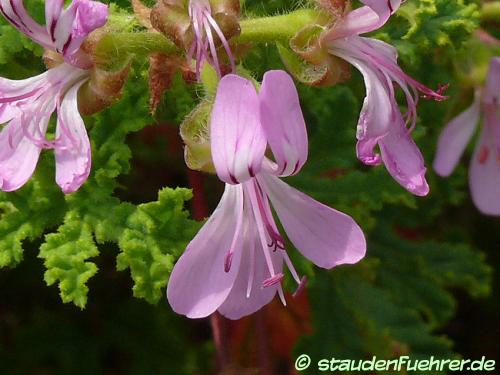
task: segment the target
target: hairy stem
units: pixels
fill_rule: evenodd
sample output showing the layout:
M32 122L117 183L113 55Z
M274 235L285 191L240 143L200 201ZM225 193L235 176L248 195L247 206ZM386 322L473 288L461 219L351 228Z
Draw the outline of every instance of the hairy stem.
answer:
M133 56L146 57L153 53L160 53L169 54L178 52L178 49L171 41L161 34L157 33L145 32L134 33L130 32L125 32L121 33L112 33L101 38L97 44L93 55L95 64L107 70L117 70L122 68Z
M287 14L267 17L245 19L240 21L241 33L239 36L233 39L236 43L257 43L280 42L287 41L294 36L301 29L310 24L325 24L329 21L325 14L311 9L302 9Z

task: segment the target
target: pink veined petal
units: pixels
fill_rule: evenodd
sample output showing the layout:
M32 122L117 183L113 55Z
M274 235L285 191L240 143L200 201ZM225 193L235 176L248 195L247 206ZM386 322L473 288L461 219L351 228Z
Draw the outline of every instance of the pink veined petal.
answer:
M484 92L483 104L484 108L485 122L489 127L490 132L491 132L496 149L497 155L500 155L500 80L500 57L491 58L488 75Z
M358 145L357 150L358 158L367 165L375 165L380 163L380 158L374 151L375 146L381 138L387 134L396 121L397 114L399 110L392 97L392 88L384 77L381 77L376 67L372 67L346 54L340 53L338 56L343 58L357 68L363 75L366 88L366 94L357 127L357 133Z
M55 41L55 37L54 33L57 22L62 10L63 10L64 2L63 0L46 0L45 5L45 15L46 25L47 31L53 41Z
M214 312L223 304L230 292L236 279L240 266L243 241L237 241L231 267L227 273L224 269L225 259L235 233L236 228L235 205L242 204L243 194L242 186L233 186L226 183L226 190L217 208L195 237L190 243L184 253L176 263L171 275L167 288L167 298L173 310L190 318L203 318Z
M469 174L469 182L472 199L478 210L487 215L500 215L500 196L499 192L500 180L500 161L498 156L495 152L494 144L489 126L485 123L482 130L481 135L476 146L471 162Z
M280 283L264 288L262 286L263 281L269 278L270 276L262 251L269 251L269 249L262 249L253 219L247 220L246 231L244 236L245 240L241 262L236 280L230 293L223 304L219 307L218 311L227 318L235 320L251 314L257 311L270 302L274 297L280 287ZM276 272L282 272L283 259L281 251L272 252L271 250L270 255ZM249 211L249 216L253 214Z
M399 121L393 124L389 133L379 141L379 145L383 162L388 171L399 184L412 193L418 196L423 196L427 195L429 191L429 187L425 178L426 169L423 157L418 147L412 138L409 130L404 125L404 121L399 113Z
M489 69L485 90L485 96L484 101L489 104L494 104L498 106L500 99L500 89L499 91L500 83L500 57L495 57L491 59Z
M27 13L22 0L0 0L0 11L9 22L15 27L36 42L46 48L51 48L51 42L48 34L44 27L40 25Z
M72 30L72 38L67 50L67 54L73 54L78 50L85 39L90 33L106 24L108 16L108 7L107 5L97 1L81 0L74 0L78 2L78 8Z
M85 38L93 31L106 23L108 15L108 9L107 5L96 1L84 0L74 0L67 9L63 11L57 21L54 32L56 50L61 53L66 57L68 57L77 52Z
M268 142L277 163L277 169L276 174L286 176L294 174L298 172L306 161L308 152L308 142L306 126L300 105L298 94L292 78L285 72L281 70L275 70L265 73L259 94L260 104L260 113L261 123Z
M360 1L366 5L350 12L337 22L330 31L325 34L324 39L326 41L330 41L340 39L373 31L383 26L388 20L391 15L397 11L401 4L401 0L362 0Z
M52 69L51 69L39 75L25 79L19 80L11 80L0 77L0 104L4 103L8 104L16 101L25 100L36 96L36 94L48 84L50 84L50 77Z
M448 123L440 135L437 147L437 153L433 165L434 169L438 175L445 177L450 175L458 163L460 158L463 153L475 130L480 116L480 94L477 93L473 103L470 107L453 119Z
M217 92L211 117L210 132L212 156L217 173L221 180L231 184L241 183L253 177L260 171L266 147L266 141L259 117L259 99L256 91L251 81L236 75L228 74L221 79Z
M18 189L24 185L31 177L36 167L41 150L41 148L36 145L24 135L20 118L15 118L9 124L4 127L0 133L0 189L4 191L13 191ZM50 117L43 117L40 122L36 124L32 121L27 125L27 131L35 132L34 127L39 125L43 133L45 132Z
M55 149L56 173L56 181L64 193L70 193L76 191L87 179L90 171L91 163L91 148L85 125L78 111L78 107L77 98L78 90L85 81L82 81L70 88L64 97L58 110L58 120L56 132L56 137L58 144Z
M0 104L0 124L4 124L8 122L12 119L17 116L20 116L20 113L18 109L14 106L9 106L9 105L5 103L6 104Z
M268 195L290 240L303 255L320 267L328 269L341 264L352 264L357 262L365 256L366 248L366 241L362 230L350 216L326 206L286 184L277 177L263 173L257 177Z

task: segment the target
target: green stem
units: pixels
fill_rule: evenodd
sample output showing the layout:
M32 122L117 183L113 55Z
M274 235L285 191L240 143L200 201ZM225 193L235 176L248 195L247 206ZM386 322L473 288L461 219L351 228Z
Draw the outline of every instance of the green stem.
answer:
M114 70L121 69L129 60L131 56L146 57L153 53L161 53L168 54L178 52L178 49L171 41L161 34L157 33L145 32L134 33L130 32L125 32L121 33L114 33L104 36L98 43L94 52L94 60L97 65L108 70Z
M481 8L481 19L484 21L488 21L499 22L500 18L500 1L494 1L492 2L484 3Z
M259 18L245 19L240 21L241 33L239 36L233 39L236 43L258 43L281 42L286 42L290 39L295 36L297 32L306 26L312 24L324 24L328 23L328 19L326 18L325 14L311 9L302 9L283 15Z
M130 61L130 57L146 57L153 53L161 53L168 54L181 52L169 39L161 34L152 32L116 32L104 36L97 44L94 54L94 61L100 68L108 70L119 70ZM311 9L302 9L283 15L242 20L240 24L242 33L233 40L237 43L255 43L286 42L305 26L312 24L325 24L329 22L325 14Z

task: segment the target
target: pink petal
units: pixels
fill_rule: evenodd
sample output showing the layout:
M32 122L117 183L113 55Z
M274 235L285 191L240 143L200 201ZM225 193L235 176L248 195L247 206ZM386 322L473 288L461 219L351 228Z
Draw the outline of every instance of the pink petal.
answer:
M234 186L226 184L226 190L217 208L202 228L188 246L184 253L176 263L171 275L167 289L167 298L174 311L190 318L200 318L208 316L219 308L226 299L232 288L238 274L242 250L242 241L238 241L234 254L229 272L225 272L224 267L227 252L230 248L236 228L235 206L242 203L243 196L242 185Z
M410 132L405 126L400 114L399 115L399 121L393 124L389 133L379 141L382 159L388 171L397 182L406 189L417 196L424 196L428 194L429 188L425 178L426 170L423 157L418 147L413 140Z
M492 215L500 215L500 195L499 191L500 181L500 159L498 155L495 151L495 147L489 126L485 123L472 158L469 174L469 182L472 198L475 205L483 214Z
M265 74L259 95L260 103L260 110L261 122L270 147L278 164L277 173L286 176L297 173L305 162L307 158L308 148L308 143L306 127L300 105L298 94L292 79L286 72L279 70L269 71Z
M484 104L485 123L489 126L495 145L497 154L500 155L500 77L500 57L496 57L491 59L483 100Z
M358 158L364 163L370 165L375 165L380 163L380 157L375 153L374 148L380 139L388 133L392 125L396 120L399 110L393 98L392 83L382 76L382 74L375 66L371 66L359 60L348 55L338 54L341 57L353 64L363 75L366 88L366 94L357 127L357 137L358 141L357 152Z
M93 31L106 23L108 15L108 9L107 5L96 1L84 0L74 0L67 9L63 11L58 19L55 29L55 48L66 57L76 53L87 36Z
M350 12L339 20L334 26L325 36L325 40L332 40L345 38L353 35L357 35L376 30L384 25L392 14L397 11L401 4L401 0L362 0L360 1L366 5Z
M460 157L463 153L476 128L480 115L480 96L477 94L472 106L450 121L446 126L439 137L436 157L433 164L433 167L437 174L444 177L449 176L457 165Z
M24 185L31 177L36 167L41 150L40 148L24 135L20 118L15 118L9 124L4 127L0 133L0 189L4 191L13 191L18 189ZM44 134L48 124L49 116L41 119L39 124L30 120L27 131L34 132L33 128L39 125Z
M500 98L500 94L499 90L500 84L500 57L495 57L491 59L489 69L487 80L486 82L485 95L484 102L494 104L498 105Z
M47 31L52 39L55 26L63 8L64 4L64 0L45 0L45 18Z
M276 177L262 173L258 178L265 191L268 195L290 240L302 254L317 265L328 269L341 264L354 264L364 257L366 250L366 241L362 230L350 216L333 209L313 199L288 185Z
M254 176L260 171L266 147L266 142L259 118L259 99L256 91L251 81L233 74L229 74L223 77L220 81L215 100L211 118L211 147L213 161L219 178L228 183L235 184L244 182Z
M221 314L230 319L238 319L251 314L257 311L271 301L280 287L280 283L264 288L262 286L262 282L270 277L270 275L262 251L270 251L267 249L262 249L255 226L256 225L253 221L247 225L245 236L245 242L241 262L236 280L230 293L224 303L220 306L218 310ZM283 259L280 251L270 253L274 268L276 272L282 272ZM249 291L249 279L251 282L251 288Z
M85 81L82 81L75 85L66 93L58 110L58 120L56 132L56 139L58 139L58 144L55 149L56 173L56 181L64 193L70 193L76 191L87 179L90 171L91 163L91 148L85 125L78 111L78 105L77 100L78 90Z
M22 0L0 0L0 11L9 22L20 31L25 34L33 40L44 47L49 48L51 47L51 42L48 34L44 27L40 25L27 13Z

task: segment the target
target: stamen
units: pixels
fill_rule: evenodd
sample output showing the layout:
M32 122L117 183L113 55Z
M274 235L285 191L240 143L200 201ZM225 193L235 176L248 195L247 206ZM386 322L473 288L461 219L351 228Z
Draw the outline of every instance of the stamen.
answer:
M228 42L219 26L211 14L210 4L206 1L202 0L190 0L188 11L192 23L195 35L195 39L189 49L187 57L190 60L196 52L196 75L198 80L200 80L201 74L201 66L203 61L206 61L214 67L219 77L221 76L220 64L212 28L219 38L228 56L231 66L232 72L236 71L234 55L232 53Z
M286 308L287 305L286 300L281 285L278 288L278 294L282 303Z
M258 195L254 185L244 185L244 188L246 188L249 195L254 218L257 226L259 237L266 262L271 277L275 276L274 266L269 252L267 250L267 242L265 229L262 220L262 216L259 210Z
M254 180L254 185L256 192L255 190L260 215L263 220L267 233L272 243L266 245L269 247L274 247L273 251L276 251L278 248L284 250L285 248L284 241L279 233L277 228L272 217L268 203L267 196L263 192L257 180Z
M262 288L270 287L271 286L279 283L283 280L284 276L284 274L283 273L279 273L263 281L262 286Z
M300 278L293 265L286 251L282 251L282 254L286 264L292 275L292 276L297 283L298 284L302 283L301 282Z
M252 235L251 237L251 241L250 246L249 252L250 250L249 258L250 256L250 263L249 276L247 285L246 298L249 298L251 293L252 288L254 279L255 265L255 239Z
M235 59L230 48L229 43L225 37L222 31L216 22L210 14L207 18L210 23L214 29L214 30L219 37L224 48L227 54L230 61L231 67L233 74L236 70L235 63Z
M207 35L209 47L211 52L211 56L213 60L213 65L216 71L218 76L221 77L221 73L219 63L218 57L215 44L212 33L210 25L207 20L207 13L209 17L209 13L205 12L204 11L205 18L203 19L203 23L205 31Z
M295 298L299 296L305 288L306 285L308 280L306 276L304 276L301 280L296 290L293 294L293 298Z
M230 271L232 263L233 255L234 254L232 250L229 250L227 254L226 255L224 265L224 270L227 274Z
M238 193L236 205L236 209L237 221L234 235L228 252L226 255L224 262L224 269L226 273L230 271L232 263L233 256L237 241L238 241L241 234L243 221L244 206L244 202L243 191L241 187L235 187L238 189Z
M443 85L442 84L438 84L438 88L434 91L430 90L430 91L425 90L427 91L420 90L424 92L428 91L427 92L429 93L422 95L421 94L421 98L425 100L429 100L442 101L447 99L449 97L442 95L446 92L450 85L451 84L447 83ZM435 95L437 94L438 96Z

